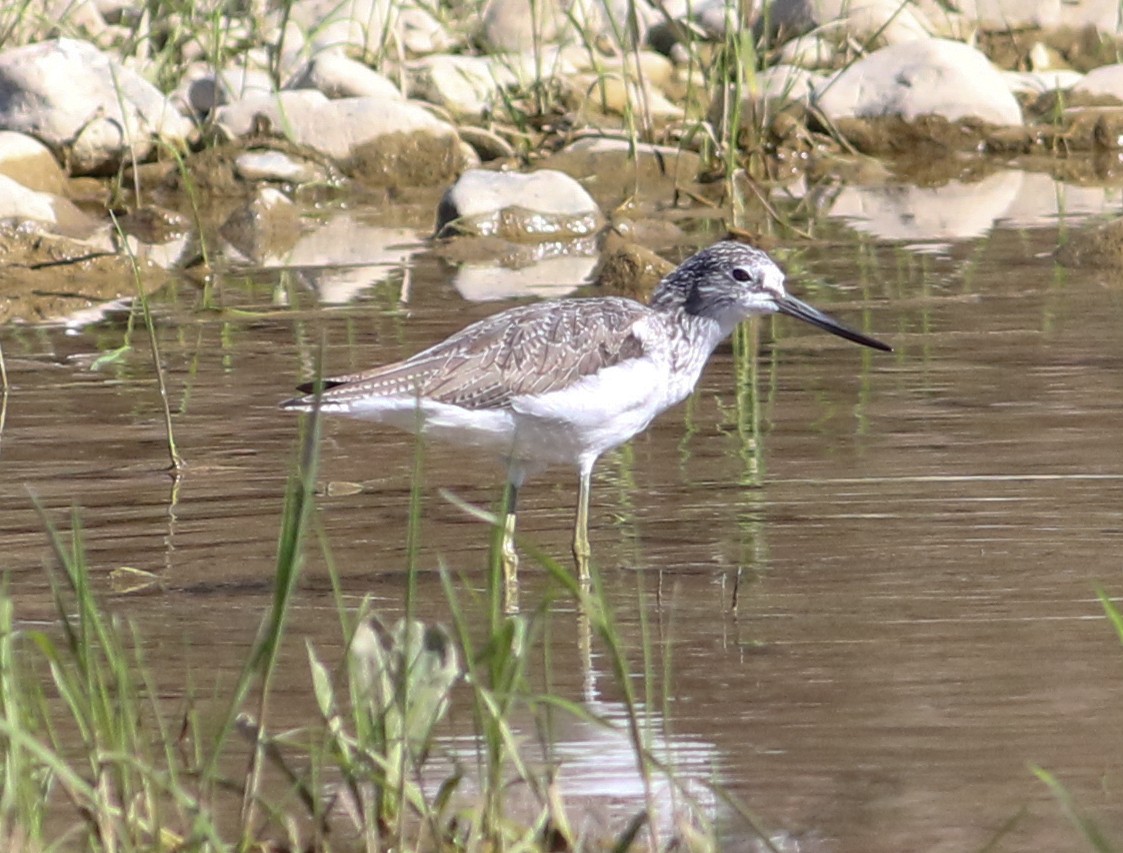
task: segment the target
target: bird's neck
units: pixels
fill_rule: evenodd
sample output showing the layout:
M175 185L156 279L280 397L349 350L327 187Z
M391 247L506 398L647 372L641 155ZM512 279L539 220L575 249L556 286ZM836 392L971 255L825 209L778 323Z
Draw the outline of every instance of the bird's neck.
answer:
M669 323L679 329L682 336L690 340L695 351L704 354L704 358L708 358L717 345L730 335L737 323L733 317L726 323L725 318L708 316L692 312L682 304L651 305L655 310L664 316Z
M669 342L665 356L668 360L675 389L668 389L671 402L678 402L692 391L714 349L728 334L715 319L692 314L679 308L657 312L666 324L667 332L665 339Z
M739 312L727 310L728 306L703 299L696 288L678 281L672 272L658 287L652 297L649 306L652 310L667 316L680 326L689 327L692 334L708 342L707 354L732 332L744 316Z

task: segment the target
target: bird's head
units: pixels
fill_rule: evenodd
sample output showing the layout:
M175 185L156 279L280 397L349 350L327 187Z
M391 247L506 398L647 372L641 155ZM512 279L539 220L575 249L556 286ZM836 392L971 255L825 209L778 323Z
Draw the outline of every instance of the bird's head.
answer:
M851 341L883 351L892 351L888 345L848 327L826 314L787 293L784 273L764 251L734 241L721 241L688 258L661 281L650 303L656 308L680 308L688 314L714 320L726 334L747 317L779 312L796 318Z

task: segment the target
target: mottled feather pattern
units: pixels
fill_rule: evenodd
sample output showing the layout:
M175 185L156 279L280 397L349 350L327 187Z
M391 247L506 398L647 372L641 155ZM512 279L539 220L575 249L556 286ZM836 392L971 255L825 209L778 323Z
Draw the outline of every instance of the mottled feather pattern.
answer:
M406 360L357 374L325 379L324 403L341 403L361 398L408 394L469 409L504 408L516 397L560 391L583 377L626 360L643 356L642 342L628 330L651 313L648 307L622 297L598 300L567 299L516 307L475 323L442 342Z

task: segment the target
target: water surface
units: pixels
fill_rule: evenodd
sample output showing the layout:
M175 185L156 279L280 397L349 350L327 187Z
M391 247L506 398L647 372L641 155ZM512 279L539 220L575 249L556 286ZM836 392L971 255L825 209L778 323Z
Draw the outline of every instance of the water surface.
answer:
M1118 702L1123 654L1094 593L1123 594L1123 290L1112 274L1058 269L1050 256L1060 234L1056 225L933 236L924 246L833 226L787 258L794 292L894 344L892 356L869 351L782 318L750 324L735 343L718 348L695 396L597 466L590 524L594 556L637 676L644 671L642 632L649 632L652 731L673 747L682 773L723 783L787 844L812 851L976 850L1008 827L998 849L1081 849L1080 837L1030 767L1048 768L1116 838L1123 838L1123 706ZM463 301L454 269L418 243L366 270L277 270L221 279L205 312L197 285L183 281L153 296L184 476L169 478L161 412L142 325L118 359L91 367L129 337L122 315L73 330L62 325L0 329L10 382L0 446L0 563L23 621L52 618L42 566L51 557L32 497L66 530L75 509L99 590L113 610L137 621L169 698L195 684L234 680L268 601L284 486L299 445L299 420L276 406L322 357L327 373L342 373L402 357L509 303ZM316 521L351 602L368 593L388 619L402 611L414 438L353 421L325 423ZM425 618L448 619L436 567L454 572L470 613L485 584L488 531L442 497L442 489L478 505L493 506L502 477L494 462L435 445L424 450L420 597ZM551 599L549 670L537 660L531 678L612 718L624 697L600 648L586 638L572 603L527 560L520 599L525 610ZM521 494L520 531L543 552L568 560L576 477L558 469L531 481ZM589 761L610 754L598 732L559 724L557 735L573 794L636 796L627 761ZM292 627L329 659L339 659L342 641L324 553L312 546ZM279 688L289 725L306 721L314 710L302 643L293 641ZM161 583L125 594L109 575L124 566L156 573ZM750 846L741 824L718 808L729 849ZM449 737L462 736L472 725L454 706ZM344 300L323 295L339 280L359 284Z

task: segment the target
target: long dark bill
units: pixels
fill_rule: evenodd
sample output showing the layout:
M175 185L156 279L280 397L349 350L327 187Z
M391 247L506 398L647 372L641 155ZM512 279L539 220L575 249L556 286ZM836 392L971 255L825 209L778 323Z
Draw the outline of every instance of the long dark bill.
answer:
M845 325L808 304L790 295L776 299L777 310L781 313L798 319L843 338L862 345L886 352L892 352L892 347L874 338L868 336Z

